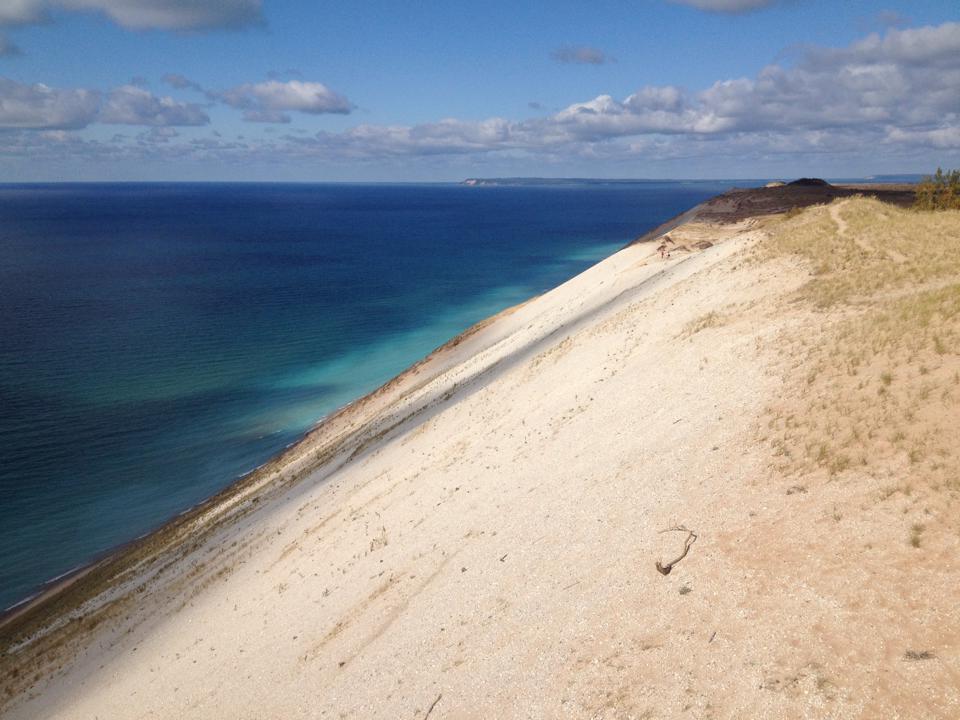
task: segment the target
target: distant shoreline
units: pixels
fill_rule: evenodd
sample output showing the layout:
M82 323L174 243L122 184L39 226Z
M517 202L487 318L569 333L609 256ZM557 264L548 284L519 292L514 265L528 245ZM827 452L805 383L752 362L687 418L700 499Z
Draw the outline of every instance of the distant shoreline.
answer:
M501 186L538 186L627 185L669 183L707 183L728 182L732 184L745 184L751 186L761 186L768 182L777 181L777 178L714 178L708 179L606 178L558 178L536 177L496 177L488 178L472 177L459 181L461 185L472 187ZM858 178L827 178L833 185L867 184L896 184L920 182L926 175L920 174L892 174Z

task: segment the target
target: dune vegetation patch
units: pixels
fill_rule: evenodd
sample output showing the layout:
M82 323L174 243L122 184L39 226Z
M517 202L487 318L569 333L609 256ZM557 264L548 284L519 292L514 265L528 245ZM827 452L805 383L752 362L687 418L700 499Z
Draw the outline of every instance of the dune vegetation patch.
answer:
M847 303L872 302L876 294L886 295L895 290L914 291L931 282L949 280L960 282L960 211L932 212L910 211L869 198L858 197L808 209L769 227L769 238L758 250L763 258L781 257L785 255L799 256L809 263L812 277L800 294L819 308L826 308Z
M727 317L716 311L710 311L692 320L686 324L679 337L689 337L709 328L721 326L727 322Z
M878 478L895 474L906 479L903 484L960 491L960 307L960 212L914 212L860 197L811 208L768 228L769 238L757 248L760 258L801 257L810 269L811 277L792 300L809 310L809 318L783 342L789 359L782 398L768 413L762 436L773 452L773 467L788 477L821 472L831 478L856 469Z

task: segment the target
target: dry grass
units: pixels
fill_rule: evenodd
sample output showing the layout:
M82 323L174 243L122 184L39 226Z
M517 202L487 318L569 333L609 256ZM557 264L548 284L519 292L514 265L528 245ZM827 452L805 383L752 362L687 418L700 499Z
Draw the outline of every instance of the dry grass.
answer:
M790 476L821 472L834 477L854 469L880 477L895 468L926 487L960 489L960 356L960 212L913 212L859 197L830 207L816 206L771 228L769 240L758 249L760 260L799 255L811 269L811 278L792 300L812 310L812 321L795 337L786 339L793 367L786 379L783 404L770 410L764 439L772 446L776 469Z
M813 277L802 294L821 308L857 301L869 302L874 294L914 288L935 281L951 279L960 283L960 211L935 212L912 212L865 197L833 203L847 225L845 234L841 236L828 206L817 206L782 221L771 229L770 238L760 251L766 258L798 254L810 263ZM903 260L897 263L891 256Z
M715 311L711 311L696 318L688 323L681 334L681 337L689 337L709 328L721 326L726 323L726 317Z
M911 528L910 545L915 548L920 548L922 539L922 534L925 529L925 525L921 523L914 523Z

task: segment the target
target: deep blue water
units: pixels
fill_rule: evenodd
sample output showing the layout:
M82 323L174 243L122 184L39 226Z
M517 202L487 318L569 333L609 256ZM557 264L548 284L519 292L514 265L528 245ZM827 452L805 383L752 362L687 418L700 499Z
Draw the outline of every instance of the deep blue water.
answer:
M215 492L294 441L324 414L372 389L476 321L564 281L643 232L732 184L723 182L467 188L455 185L125 184L0 186L0 610L29 595L42 583L146 531Z

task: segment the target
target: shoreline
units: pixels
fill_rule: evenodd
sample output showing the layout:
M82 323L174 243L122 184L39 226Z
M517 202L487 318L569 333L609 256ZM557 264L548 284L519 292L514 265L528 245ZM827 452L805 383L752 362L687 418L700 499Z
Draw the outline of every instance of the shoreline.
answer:
M180 511L161 523L133 538L104 550L88 560L42 583L26 597L5 608L0 610L0 641L2 641L4 626L15 621L17 616L29 611L32 607L51 598L82 577L103 563L118 559L123 553L134 550L138 543L166 530L178 522L224 494L236 490L235 486L248 480L256 473L272 462L279 461L284 454L308 440L310 435L335 416L366 397L364 395L333 410L315 422L295 440L288 443L264 462L230 480L224 488Z
M271 487L265 486L291 465L302 465L305 455L332 450L323 444L322 435L341 431L336 423L348 422L351 411L361 409L412 379L426 366L470 338L501 317L507 316L537 297L534 296L479 321L437 347L401 372L373 390L337 408L318 420L296 440L290 443L259 466L233 480L220 490L180 512L146 533L111 548L79 566L45 582L31 595L0 612L0 662L5 651L17 645L14 636L41 629L45 623L56 621L56 615L81 606L90 597L105 589L101 577L91 578L90 587L75 587L90 575L110 573L118 576L131 566L159 551L153 546L157 543L165 546L188 526L202 519L205 513L225 509L248 494L263 489L267 492L274 492L296 483L310 473L314 466L296 469L294 475Z
M374 389L338 406L314 422L294 440L285 445L256 467L233 478L221 489L198 501L132 539L119 543L96 554L88 560L34 587L30 594L0 611L0 653L2 653L6 639L7 626L16 622L18 618L54 598L73 584L102 565L122 560L125 554L139 552L139 543L149 541L165 533L170 532L221 502L229 501L231 497L246 490L246 485L261 479L258 474L262 471L282 471L284 465L300 460L299 453L315 450L306 446L316 433L322 432L341 415L383 393L444 351L454 347L493 321L534 299L535 295L477 321L453 337L445 341ZM300 477L288 481L294 484ZM301 474L306 475L310 470L304 470Z

